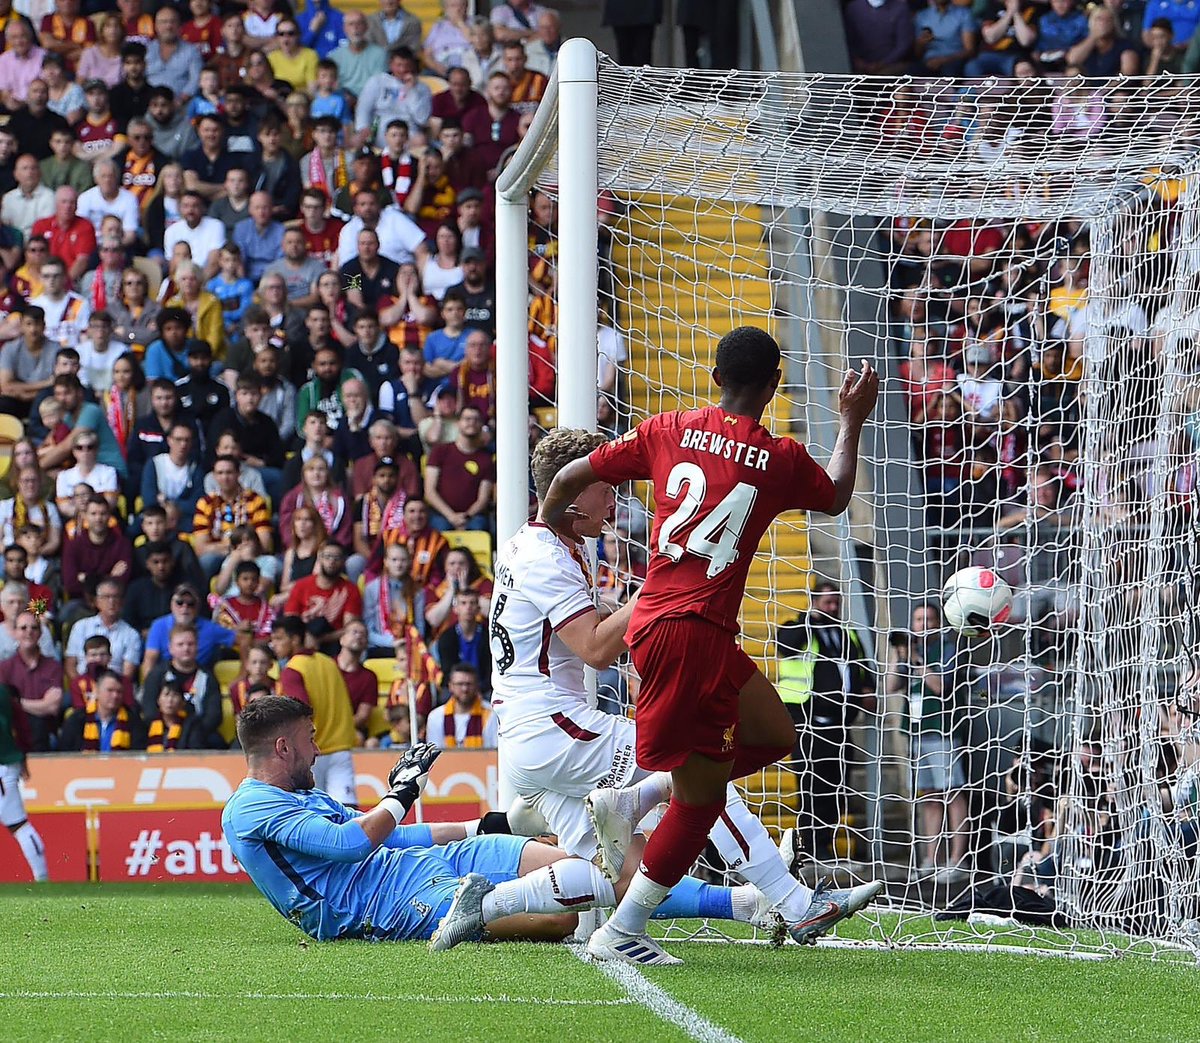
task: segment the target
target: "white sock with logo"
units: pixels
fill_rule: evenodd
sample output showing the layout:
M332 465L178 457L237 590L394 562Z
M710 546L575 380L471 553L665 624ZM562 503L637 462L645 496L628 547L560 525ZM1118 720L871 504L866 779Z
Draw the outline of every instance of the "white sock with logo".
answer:
M30 822L26 821L12 831L13 835L21 849L32 871L35 881L44 882L48 880L48 870L43 840Z
M599 906L610 907L617 903L612 885L594 864L579 858L568 858L540 868L516 880L501 883L484 898L482 906L485 923L511 915L579 912Z

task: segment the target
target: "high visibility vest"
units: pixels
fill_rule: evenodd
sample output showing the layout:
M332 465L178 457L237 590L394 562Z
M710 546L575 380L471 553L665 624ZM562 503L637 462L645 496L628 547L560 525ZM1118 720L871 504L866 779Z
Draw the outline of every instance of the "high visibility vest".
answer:
M811 637L807 650L803 651L798 655L781 659L778 668L778 690L784 704L802 705L808 701L812 695L815 663L819 649L816 637Z

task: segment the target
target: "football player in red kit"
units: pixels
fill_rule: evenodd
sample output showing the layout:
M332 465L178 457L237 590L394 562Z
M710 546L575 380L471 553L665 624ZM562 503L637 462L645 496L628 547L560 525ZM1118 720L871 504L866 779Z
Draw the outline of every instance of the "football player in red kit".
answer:
M848 371L839 392L840 427L828 472L813 461L801 443L771 435L759 422L781 379L779 346L769 334L754 327L739 327L719 342L712 379L722 389L719 405L650 417L631 432L563 468L552 483L542 508L542 518L552 526L571 520L574 499L594 482L653 481L655 506L648 575L629 625L628 643L642 682L637 707L637 761L642 768L672 772L672 794L668 810L645 847L641 867L612 919L593 935L588 950L596 958L648 964L679 963L645 934L650 915L696 860L724 807L727 782L752 773L790 754L795 740L794 723L771 683L737 644L738 616L751 560L765 531L779 513L800 508L836 515L848 508L855 481L861 431L877 400L878 375L864 360L860 372ZM808 943L871 900L883 885L869 884L846 891L819 889L802 921L788 925L793 938Z

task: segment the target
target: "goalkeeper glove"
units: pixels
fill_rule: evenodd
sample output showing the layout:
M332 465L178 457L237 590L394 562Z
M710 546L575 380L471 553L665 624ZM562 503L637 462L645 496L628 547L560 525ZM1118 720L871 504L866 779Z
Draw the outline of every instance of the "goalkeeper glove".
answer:
M432 765L442 751L436 744L420 743L405 751L388 775L389 790L379 802L391 813L397 825L401 823L414 803L419 799L427 782Z

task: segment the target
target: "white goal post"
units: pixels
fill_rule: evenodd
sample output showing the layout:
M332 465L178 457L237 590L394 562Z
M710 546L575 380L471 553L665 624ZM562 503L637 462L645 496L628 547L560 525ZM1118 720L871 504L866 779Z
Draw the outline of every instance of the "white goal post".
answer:
M767 327L785 348L785 383L764 423L828 456L836 430L836 389L845 366L867 356L885 376L878 415L865 437L859 489L843 520L781 519L756 555L742 620L746 647L772 678L803 676L816 654L801 634L814 582L828 579L842 596L842 618L861 642L867 673L842 722L821 719L811 689L795 701L803 760L748 781L747 798L773 830L804 824L814 845L806 872L887 879L890 908L860 933L878 944L982 945L1079 955L1195 948L1200 940L1200 179L1200 84L1189 78L959 81L619 67L583 39L566 42L529 132L496 183L498 539L505 540L527 519L530 418L529 387L531 302L546 305L537 335L556 344L556 424L621 432L651 413L709 401L712 347L725 331L744 322ZM938 704L919 680L935 641L910 632L914 609L933 603L948 573L970 563L996 569L1017 591L1012 625L985 639L936 638L948 696ZM1023 885L1054 898L1058 916L1045 928L931 919L975 887ZM638 490L623 490L617 569L634 569L645 539ZM546 229L530 222L532 192L558 211ZM625 670L609 678L617 702L630 700L637 683Z

